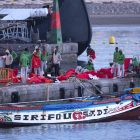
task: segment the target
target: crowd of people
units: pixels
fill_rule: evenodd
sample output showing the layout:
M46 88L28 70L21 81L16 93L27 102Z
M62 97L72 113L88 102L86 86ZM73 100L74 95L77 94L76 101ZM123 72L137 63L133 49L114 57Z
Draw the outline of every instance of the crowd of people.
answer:
M76 69L71 69L67 72L63 74L60 71L60 63L62 59L61 56L61 51L60 51L58 46L56 46L52 54L52 58L48 63L47 61L49 57L49 54L44 45L41 49L37 46L35 48L33 52L34 53L30 53L28 48L27 48L22 52L20 56L19 63L21 67L21 76L23 79L23 83L26 83L28 72L32 74L37 74L48 78L48 75L54 76L60 80L67 79L72 74L80 78L84 78L89 79L89 77L96 76L100 78L107 78L105 77L117 79L118 78L124 78L126 67L126 60L128 60L128 69L131 68L131 70L135 70L139 64L139 63L136 58L133 59L129 58L125 58L125 55L124 55L122 50L117 47L116 46L113 58L113 64L111 68L107 69L103 68L95 73L94 62L95 57L96 59L95 52L91 47L89 44L86 51L87 53L87 57L88 63L87 65L83 67L79 66L78 65ZM5 68L9 68L13 69L13 63L16 59L19 56L12 49L11 47L5 51L6 54L0 58L6 59L5 60ZM130 64L130 59L132 60L132 64ZM49 63L52 61L52 64Z
M27 79L28 72L36 74L43 75L51 74L51 75L56 77L60 75L59 70L60 64L61 59L62 61L61 55L61 51L60 51L58 46L55 47L52 57L51 61L54 63L50 64L49 65L47 68L48 63L47 62L48 56L49 58L49 54L48 52L45 48L45 46L42 47L42 49L41 51L37 45L35 48L35 49L32 54L30 53L28 48L24 48L26 49L21 53L19 61L19 65L21 66L21 76L23 79L23 83L26 83L26 79ZM0 58L5 59L5 68L9 68L13 69L13 62L18 56L12 49L11 47L5 51L5 55L0 57Z

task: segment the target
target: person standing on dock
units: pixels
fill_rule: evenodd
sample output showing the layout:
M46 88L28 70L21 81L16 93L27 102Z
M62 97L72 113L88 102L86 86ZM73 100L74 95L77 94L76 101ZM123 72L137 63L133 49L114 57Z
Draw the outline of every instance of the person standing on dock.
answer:
M116 51L114 53L113 64L114 62L114 78L116 78L116 67L118 69L119 65L118 62L118 58L119 54L118 47L115 48ZM118 72L117 75L118 77ZM120 70L118 70L118 71L119 71Z
M46 68L47 70L47 59L49 56L49 54L47 50L45 50L45 46L43 46L43 50L41 52L41 72L45 70Z
M33 52L32 63L32 68L34 68L34 73L36 74L40 74L41 60L41 52L40 54L39 49L37 46L36 49L34 53Z
M87 56L89 56L89 52L92 51L93 51L95 55L95 52L91 47L89 44L88 47L86 51L87 52Z
M3 56L0 58L6 59L5 62L5 68L11 68L11 64L13 63L13 58L8 49L4 52L7 54Z
M13 58L13 61L11 65L11 69L13 69L13 64L16 59L18 56L15 52L15 51L12 50L12 47L9 47L9 51Z
M29 60L25 54L22 54L20 58L21 68L21 75L23 79L23 83L26 83L26 81L28 69Z
M55 77L60 76L59 70L59 66L60 62L62 59L61 60L61 56L58 52L58 48L57 50L56 48L53 54L53 62L55 69Z
M118 74L120 78L124 78L124 65L125 55L124 55L122 50L119 50L118 61L118 65L119 63L118 68ZM120 67L121 69L121 75L120 72Z
M58 52L60 55L61 58L61 51L60 51L58 46L56 46L56 48ZM59 68L60 66L60 60L59 62Z

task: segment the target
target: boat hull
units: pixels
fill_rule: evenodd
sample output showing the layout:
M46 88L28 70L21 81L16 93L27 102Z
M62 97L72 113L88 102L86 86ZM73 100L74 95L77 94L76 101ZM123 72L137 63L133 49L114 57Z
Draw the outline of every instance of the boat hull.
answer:
M76 123L83 123L90 122L88 123L97 122L111 121L120 120L131 120L135 119L138 120L140 116L140 103L137 102L131 99L127 100L124 100L116 103L116 102L109 103L103 104L92 105L84 108L74 109L54 110L42 110L41 107L34 107L31 111L30 107L21 109L20 110L15 108L10 110L0 110L0 127L13 126L25 126L30 125L49 124Z

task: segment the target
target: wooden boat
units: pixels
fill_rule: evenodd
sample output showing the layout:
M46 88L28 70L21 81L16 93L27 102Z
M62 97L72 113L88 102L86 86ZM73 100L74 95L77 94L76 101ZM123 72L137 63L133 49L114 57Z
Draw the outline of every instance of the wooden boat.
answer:
M116 97L116 95L113 99L109 94L107 97L97 97L93 98L93 97L86 99L81 98L81 100L85 100L88 102L77 102L80 98L73 99L69 99L53 101L35 102L26 103L8 104L4 104L0 105L0 127L17 126L35 125L44 124L50 124L71 123L75 123L96 122L110 121L119 120L128 120L139 119L140 117L140 102L137 102L131 95L127 94L126 94L121 97ZM136 96L136 95L140 96L139 93L134 95Z

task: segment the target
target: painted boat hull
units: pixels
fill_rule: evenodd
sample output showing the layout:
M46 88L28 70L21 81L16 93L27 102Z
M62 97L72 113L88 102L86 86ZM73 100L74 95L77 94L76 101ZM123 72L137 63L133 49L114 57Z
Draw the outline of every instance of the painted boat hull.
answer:
M140 117L140 103L137 102L132 99L126 99L128 100L124 100L117 102L112 102L100 104L94 104L90 106L84 108L76 109L56 110L42 110L42 106L37 107L33 107L15 108L10 108L7 110L3 110L7 108L4 108L0 107L0 127L15 126L25 126L30 125L49 124L60 124L67 123L65 124L72 123L83 123L90 122L88 123L99 122L109 121L120 120L138 120Z

